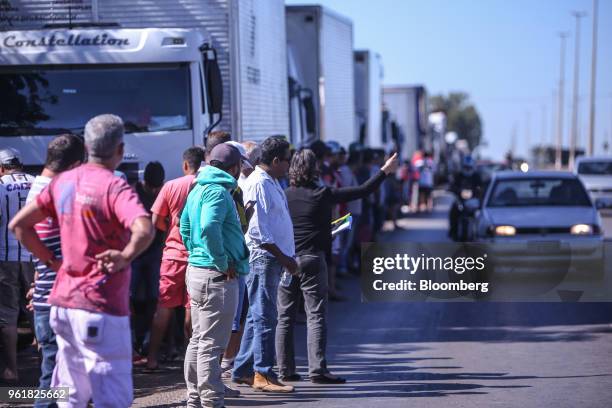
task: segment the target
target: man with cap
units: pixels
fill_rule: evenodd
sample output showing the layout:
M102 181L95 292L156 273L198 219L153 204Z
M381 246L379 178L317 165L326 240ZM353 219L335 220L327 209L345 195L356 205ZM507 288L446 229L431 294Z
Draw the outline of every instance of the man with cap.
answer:
M17 325L21 301L25 299L23 295L33 280L34 274L34 266L31 262L31 255L8 229L9 222L19 210L25 205L27 196L35 177L23 172L23 166L20 154L15 148L0 149L0 295L0 335L2 355L2 359L5 363L4 368L0 376L0 380L9 383L16 382L18 378L17 369Z
M201 170L189 195L180 219L180 234L189 253L186 281L187 290L190 296L192 320L192 334L185 357L184 371L188 392L187 407L209 406L214 407L223 407L226 390L221 378L220 358L228 343L239 296L237 276L248 274L249 268L248 260L249 254L234 203L230 192L236 188L241 166L241 154L235 147L224 143L213 148L207 158L208 165Z

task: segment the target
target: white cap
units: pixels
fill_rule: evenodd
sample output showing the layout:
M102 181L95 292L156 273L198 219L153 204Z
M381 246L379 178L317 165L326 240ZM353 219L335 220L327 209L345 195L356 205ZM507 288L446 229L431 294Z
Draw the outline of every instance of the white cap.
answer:
M240 152L243 165L248 168L253 168L253 167L249 160L247 156L247 153L245 147L240 143L236 141L227 141L229 142L224 142L236 148Z
M17 164L21 164L21 156L20 152L16 149L12 148L7 148L0 150L0 164L6 165Z

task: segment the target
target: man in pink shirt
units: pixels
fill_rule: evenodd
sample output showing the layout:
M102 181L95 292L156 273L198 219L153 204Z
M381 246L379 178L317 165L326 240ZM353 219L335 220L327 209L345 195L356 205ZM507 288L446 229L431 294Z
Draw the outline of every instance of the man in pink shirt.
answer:
M147 360L147 367L149 371L158 369L158 352L173 310L177 307L182 306L186 308L184 327L187 341L191 332L190 305L185 282L188 253L183 243L179 232L178 223L181 211L183 207L196 173L204 159L205 154L203 149L199 147L192 147L183 152L183 170L184 176L167 182L162 188L151 209L153 216L153 223L157 229L168 232L164 247L160 269L160 276L159 297L157 310L153 319L153 325Z
M91 398L95 405L121 408L131 406L133 396L129 310L130 262L149 245L153 237L152 223L133 189L113 172L122 160L124 151L123 137L124 129L122 120L118 116L106 114L94 117L85 126L85 146L89 156L88 163L59 175L30 203L15 216L9 227L24 246L44 264L57 271L56 281L48 300L51 305L50 324L56 335L58 346L57 360L51 387L69 387L69 401L58 405L85 407ZM56 218L59 226L63 261L56 259L53 254L40 240L33 227L46 217Z

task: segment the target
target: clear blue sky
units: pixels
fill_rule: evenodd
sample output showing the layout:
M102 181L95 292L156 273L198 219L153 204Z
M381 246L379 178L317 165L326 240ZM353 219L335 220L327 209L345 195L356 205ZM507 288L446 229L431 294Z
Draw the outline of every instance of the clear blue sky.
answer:
M509 149L511 136L516 126L516 149L519 154L525 152L528 135L533 143L539 143L544 129L546 142L551 143L553 135L553 114L556 122L557 100L553 101L553 94L558 88L560 61L560 41L556 35L561 30L570 32L566 53L564 143L568 145L573 81L575 20L570 14L570 10L581 10L589 13L581 21L580 48L580 93L579 144L585 146L588 124L588 104L590 84L592 21L592 0L321 0L316 2L287 0L286 4L322 4L352 19L354 26L354 44L356 49L370 49L382 55L386 84L425 84L430 94L453 91L464 91L469 93L483 119L485 139L489 142L488 155L499 158ZM612 142L612 0L599 0L599 30L596 113L596 152L603 153L602 144L605 136Z

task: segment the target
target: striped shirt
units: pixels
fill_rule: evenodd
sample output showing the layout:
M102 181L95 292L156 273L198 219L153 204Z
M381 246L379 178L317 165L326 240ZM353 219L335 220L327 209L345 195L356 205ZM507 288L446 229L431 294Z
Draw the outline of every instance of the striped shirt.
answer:
M43 311L50 309L50 305L47 301L56 278L56 272L42 263L36 258L34 258L38 275L35 284L33 299L34 310ZM35 225L35 229L40 239L53 254L54 258L58 259L62 259L59 226L56 219L49 217ZM31 188L26 201L28 203L36 198L40 193L50 182L51 178L44 176L37 176L34 181Z
M0 261L13 261L30 262L32 259L30 252L26 250L9 230L8 225L10 221L21 208L25 205L27 196L32 184L34 177L28 174L20 173L6 174L0 177Z

